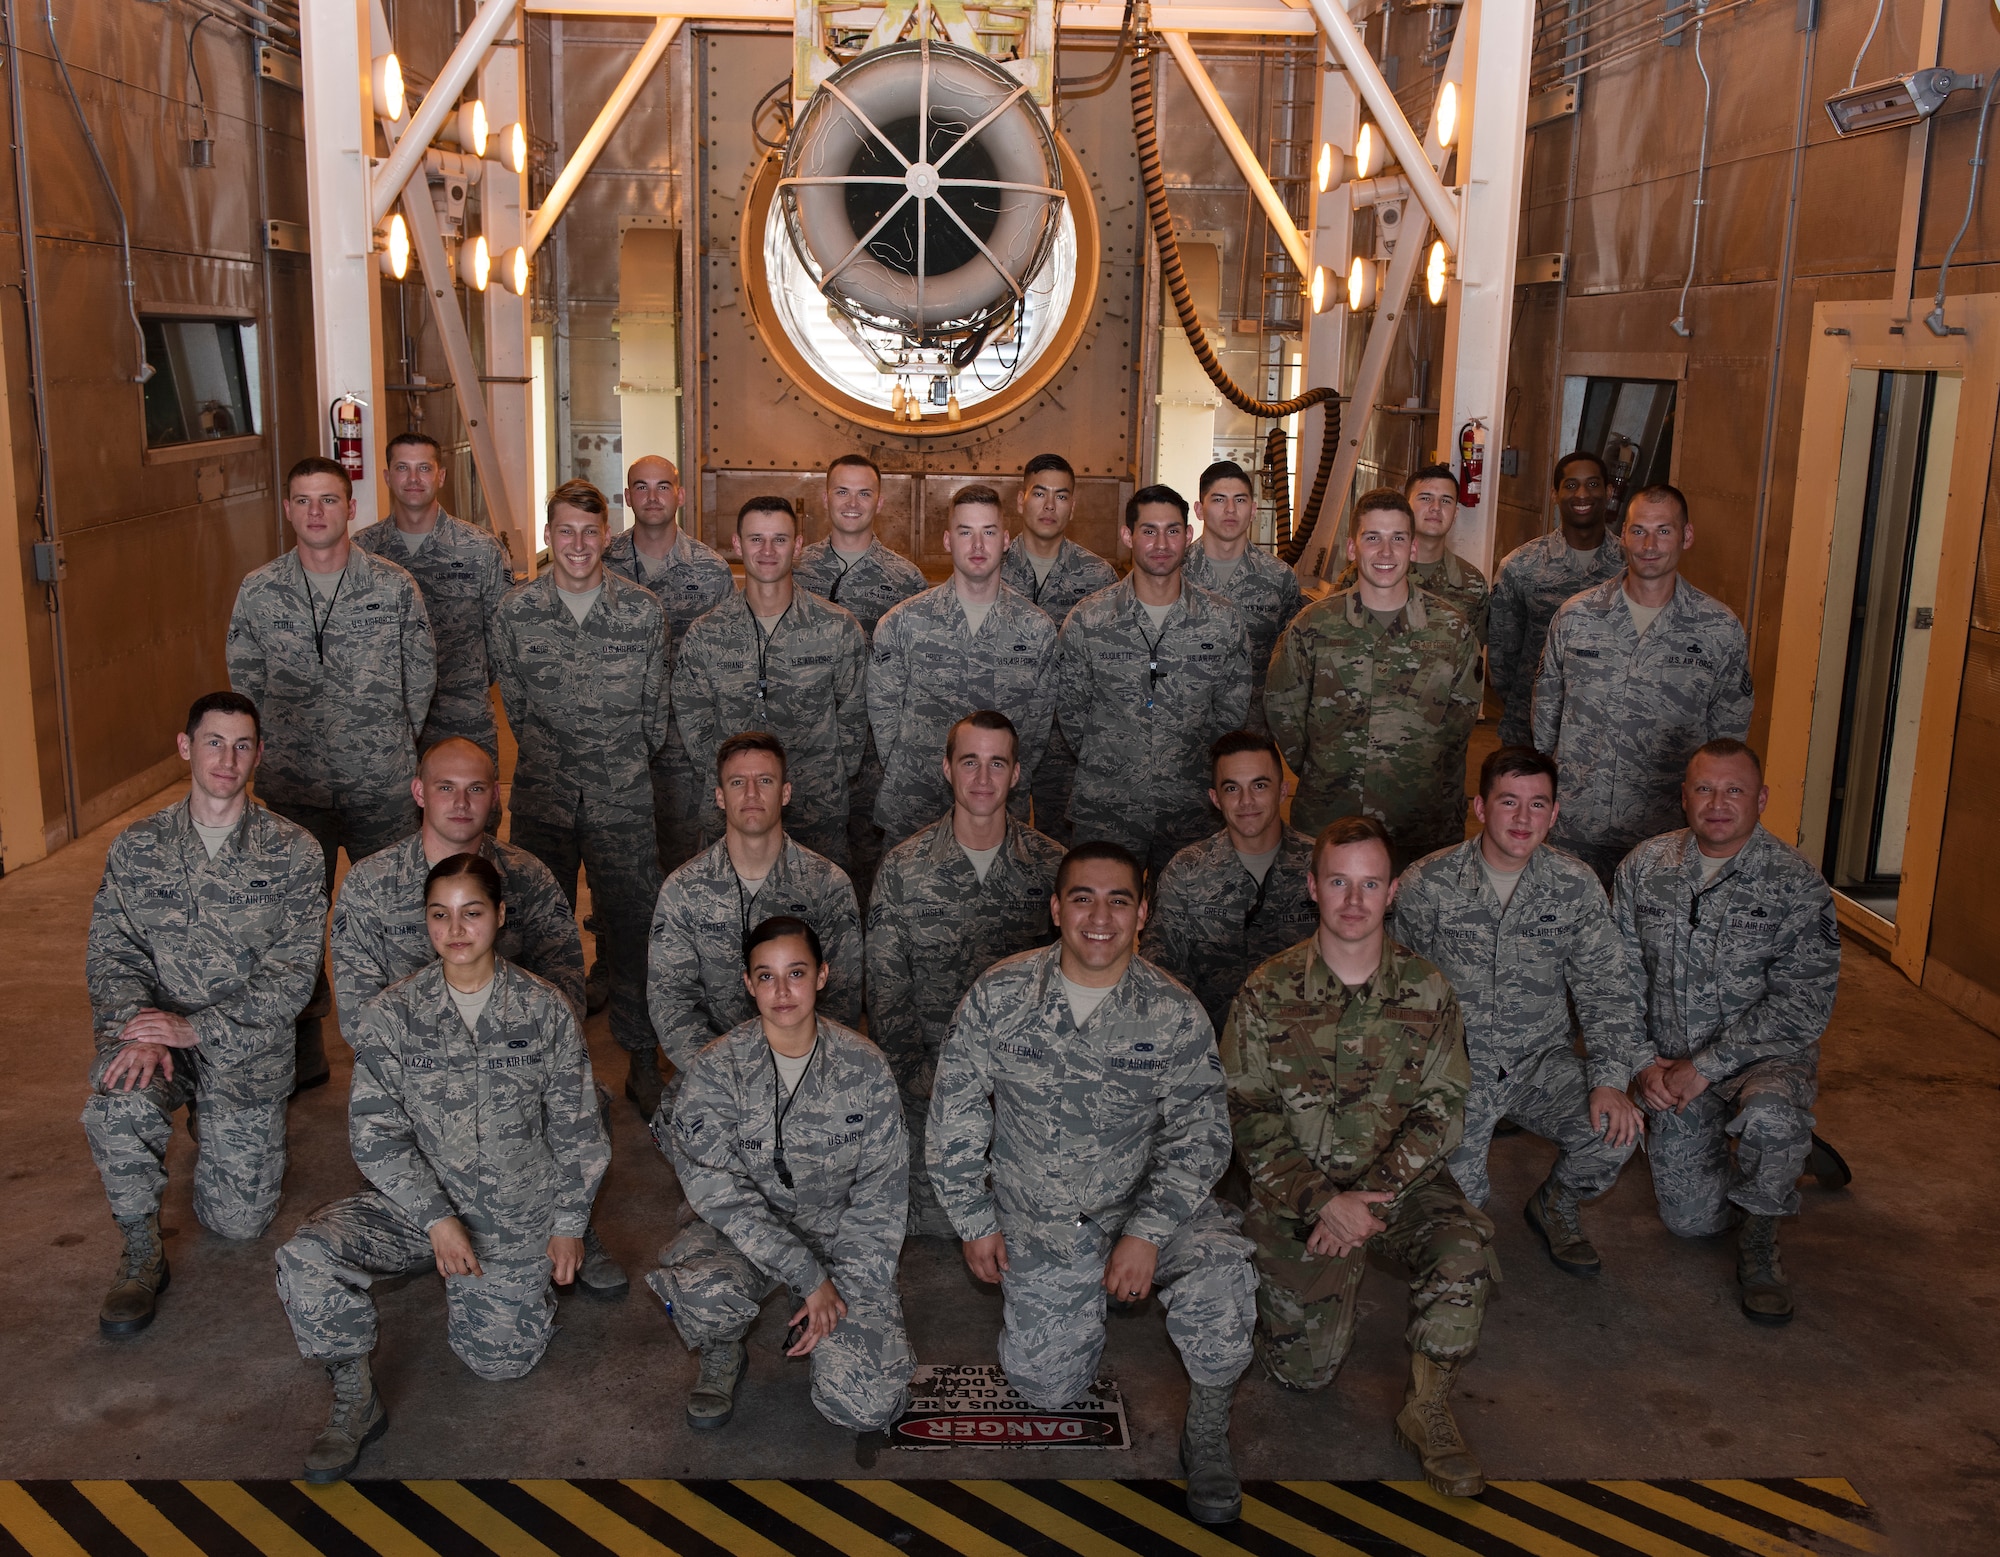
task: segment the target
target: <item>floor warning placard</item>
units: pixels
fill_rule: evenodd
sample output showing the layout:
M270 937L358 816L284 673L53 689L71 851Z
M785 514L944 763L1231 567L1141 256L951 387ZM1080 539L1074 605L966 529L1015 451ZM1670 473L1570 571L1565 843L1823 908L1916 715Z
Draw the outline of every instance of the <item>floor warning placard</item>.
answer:
M1128 1448L1130 1443L1122 1398L1110 1379L1099 1379L1091 1394L1052 1410L1039 1409L1017 1393L996 1365L942 1366L920 1366L911 1382L911 1406L889 1431L890 1446L910 1449L961 1447L1020 1448Z

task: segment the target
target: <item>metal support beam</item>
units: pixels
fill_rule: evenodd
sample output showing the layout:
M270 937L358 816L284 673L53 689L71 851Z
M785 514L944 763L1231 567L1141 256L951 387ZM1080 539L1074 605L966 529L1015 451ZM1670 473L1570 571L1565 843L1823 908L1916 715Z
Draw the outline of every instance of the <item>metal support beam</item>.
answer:
M1345 10L1333 0L1308 0L1311 11L1354 83L1433 226L1455 252L1459 246L1460 217L1455 199L1443 184L1377 65ZM1460 29L1466 26L1482 0L1468 0L1461 13ZM1532 7L1527 0L1505 0L1509 8L1520 8L1532 24ZM1521 84L1525 92L1526 76L1524 65Z
M487 374L485 401L505 483L504 493L486 490L487 511L495 531L507 534L516 571L532 571L536 554L532 465L531 303L500 284L489 285L483 295L483 337ZM500 162L488 162L480 183L482 229L496 262L526 238L527 176ZM500 128L526 119L527 97L525 48L494 48L481 70L480 91L491 123ZM518 13L504 37L521 39L523 31Z
M1302 278L1310 279L1310 262L1307 242L1275 189L1260 160L1241 131L1209 75L1194 54L1185 33L1170 31L1160 34L1199 103L1251 189Z
M1465 189L1464 217L1467 242L1455 248L1456 276L1448 285L1444 368L1440 388L1439 452L1450 451L1458 428L1471 421L1484 425L1486 444L1484 493L1479 507L1460 510L1455 548L1492 576L1499 462L1506 431L1504 424L1526 142L1526 120L1534 14L1533 0L1470 0L1461 14L1460 35L1469 34L1461 90L1460 167Z
M1891 301L1896 305L1898 319L1907 321L1913 314L1914 282L1929 157L1933 133L1933 117L1927 117L1909 128ZM1943 0L1924 0L1919 28L1917 69L1933 68L1939 59L1943 19Z
M369 193L370 226L380 223L388 214L421 163L424 152L456 109L463 92L497 38L515 23L517 0L487 0L462 37L398 138L396 149L374 174ZM357 61L365 93L371 74L371 58Z
M1310 35L1316 30L1312 15L1301 10L1254 0L1213 0L1207 4L1162 4L1152 7L1153 27L1179 31L1258 35ZM686 20L795 23L796 0L677 0L671 11ZM664 12L659 0L527 0L522 9L543 15L642 17L650 19ZM1120 31L1125 20L1122 0L1071 2L1059 7L1059 26L1066 31Z
M333 454L329 411L334 400L350 393L368 404L364 425L364 479L355 485L356 527L374 522L385 508L380 418L387 409L382 361L379 269L373 249L374 220L370 218L368 165L376 143L370 67L370 22L366 8L352 0L301 0L304 145L307 171L309 224L313 242L312 284L319 452Z
M1351 205L1340 188L1321 195L1316 178L1308 185L1311 264L1303 270L1306 293L1302 306L1304 384L1339 386L1344 378L1348 314L1338 301L1341 280L1348 270L1353 228ZM1352 145L1359 128L1359 102L1347 73L1334 69L1330 45L1323 39L1316 39L1315 60L1318 85L1313 153L1323 144L1343 149ZM1318 462L1325 430L1325 406L1310 409L1300 417L1292 512L1293 525L1300 523ZM1347 488L1330 481L1318 523L1321 539L1334 533ZM1333 290L1320 314L1312 313L1310 298L1312 266L1324 267ZM1301 567L1301 579L1318 577Z
M525 242L531 260L565 211L568 202L662 58L683 19L678 16L659 16L640 50L555 181L542 207L535 211Z

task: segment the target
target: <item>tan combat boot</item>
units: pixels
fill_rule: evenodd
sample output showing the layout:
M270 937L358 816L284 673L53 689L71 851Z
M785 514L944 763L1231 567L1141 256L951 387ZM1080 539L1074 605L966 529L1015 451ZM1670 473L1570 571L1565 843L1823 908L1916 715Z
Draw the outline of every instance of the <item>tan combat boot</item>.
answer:
M1572 1188L1561 1184L1551 1175L1531 1197L1523 1211L1528 1224L1543 1240L1553 1264L1572 1275L1595 1278L1601 1272L1601 1256L1582 1231L1579 1216L1581 1199Z
M1459 1364L1439 1361L1413 1352L1411 1378L1406 1401L1394 1424L1399 1440L1419 1456L1427 1481L1437 1492L1450 1497L1475 1497L1485 1490L1482 1467L1464 1441L1450 1409L1448 1396Z
M1185 1499L1190 1518L1202 1524L1225 1525L1239 1519L1242 1507L1242 1486L1229 1451L1228 1432L1235 1385L1209 1386L1191 1382L1188 1410L1180 1450L1182 1467L1186 1476Z
M342 1480L353 1470L364 1447L382 1434L389 1422L373 1380L368 1356L327 1363L325 1368L333 1385L334 1397L327 1425L310 1446L304 1460L304 1480L321 1485Z
M1754 1323L1773 1326L1789 1323L1794 1313L1791 1289L1780 1260L1776 1237L1776 1217L1752 1214L1743 1221L1738 1238L1738 1272L1741 1311Z
M735 1392L747 1368L747 1347L739 1340L709 1344L701 1349L698 1378L690 1393L686 1410L688 1425L696 1431L712 1431L726 1426L733 1416Z
M156 1211L143 1217L114 1218L125 1240L119 1270L100 1310L100 1332L107 1337L126 1337L138 1334L154 1320L157 1299L169 1286L170 1274Z
M629 1290L629 1280L624 1269L609 1255L592 1224L583 1234L584 1256L575 1279L577 1289L592 1297L608 1301L622 1299Z

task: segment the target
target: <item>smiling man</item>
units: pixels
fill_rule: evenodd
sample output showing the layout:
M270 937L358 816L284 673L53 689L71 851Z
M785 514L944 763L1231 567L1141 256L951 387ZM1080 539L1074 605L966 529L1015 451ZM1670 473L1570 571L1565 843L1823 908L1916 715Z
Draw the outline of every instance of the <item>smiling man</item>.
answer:
M1389 938L1383 924L1395 896L1387 834L1371 817L1350 816L1328 824L1315 841L1311 883L1319 921L1314 935L1254 972L1232 1009L1221 1045L1236 1149L1250 1178L1254 1202L1245 1229L1256 1242L1259 1279L1257 1353L1269 1373L1288 1389L1315 1390L1330 1385L1352 1345L1369 1254L1384 1254L1410 1270L1411 1378L1396 1433L1418 1454L1431 1487L1450 1497L1473 1497L1484 1489L1483 1473L1452 1418L1448 1397L1455 1377L1476 1350L1490 1278L1491 1221L1465 1201L1445 1164L1461 1133L1469 1072L1458 1000L1441 970Z
M1464 614L1410 584L1414 526L1410 505L1400 492L1382 487L1363 494L1357 501L1347 550L1359 573L1354 587L1307 606L1281 634L1267 685L1266 710L1272 731L1299 780L1292 824L1310 835L1341 814L1363 813L1383 822L1398 865L1461 841L1465 833L1465 754L1480 702L1478 641Z
M1450 1156L1451 1173L1472 1204L1484 1208L1491 1194L1487 1160L1494 1127L1504 1117L1558 1145L1557 1159L1524 1213L1558 1267L1579 1277L1599 1274L1601 1259L1580 1228L1579 1205L1608 1191L1638 1143L1644 1120L1625 1093L1643 1031L1637 990L1603 890L1587 866L1545 842L1559 815L1556 765L1531 747L1503 747L1484 760L1474 810L1484 829L1478 838L1420 860L1399 879L1393 936L1445 972L1462 1005L1472 1075L1463 1136ZM1585 1055L1574 1052L1575 1028L1580 1028Z
M1115 843L1079 844L1063 860L1050 908L1061 937L1056 946L1012 956L981 975L960 1005L938 1066L928 1122L927 1164L973 1276L1001 1287L1005 1313L998 1357L1015 1389L1041 1409L1059 1408L1090 1388L1102 1353L1107 1300L1139 1306L1157 1289L1192 1385L1181 1450L1189 1516L1204 1523L1227 1523L1239 1515L1243 1498L1226 1437L1234 1389L1250 1358L1254 1281L1236 1211L1211 1194L1229 1159L1228 1128L1213 1030L1199 1004L1179 983L1135 954L1145 914L1139 861Z
M1197 505L1203 528L1201 536L1187 548L1186 579L1221 596L1235 608L1248 633L1252 675L1252 695L1245 728L1264 729L1264 688L1271 654L1279 633L1303 604L1300 585L1292 568L1250 540L1257 507L1248 473L1234 461L1223 460L1210 465L1200 475Z
M1555 757L1562 774L1564 801L1553 840L1591 865L1607 885L1623 856L1639 842L1674 826L1681 816L1680 786L1690 756L1707 741L1747 737L1754 696L1744 630L1730 609L1677 575L1682 558L1696 539L1684 494L1664 483L1635 492L1625 505L1623 536L1626 564L1619 574L1564 604L1552 621L1535 685L1532 719L1535 747Z
M954 568L950 580L891 609L876 630L866 692L874 741L885 769L874 816L892 846L932 823L952 804L952 793L937 759L948 730L973 710L990 709L1006 715L1018 737L1020 769L1032 773L1046 745L1056 697L1056 632L1041 611L1001 582L1000 566L1008 544L998 494L982 484L963 487L954 495L944 542ZM1013 800L1024 817L1030 799L1023 783Z

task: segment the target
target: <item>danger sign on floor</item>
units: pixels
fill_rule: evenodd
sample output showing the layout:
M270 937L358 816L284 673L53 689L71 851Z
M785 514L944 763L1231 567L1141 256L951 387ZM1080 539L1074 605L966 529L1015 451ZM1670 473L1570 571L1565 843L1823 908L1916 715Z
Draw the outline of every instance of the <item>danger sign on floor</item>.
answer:
M918 1368L911 1385L911 1406L888 1432L892 1448L1127 1448L1129 1441L1122 1399L1109 1379L1100 1379L1090 1395L1049 1411L1038 1408L1019 1395L996 1365L945 1366L929 1365Z

